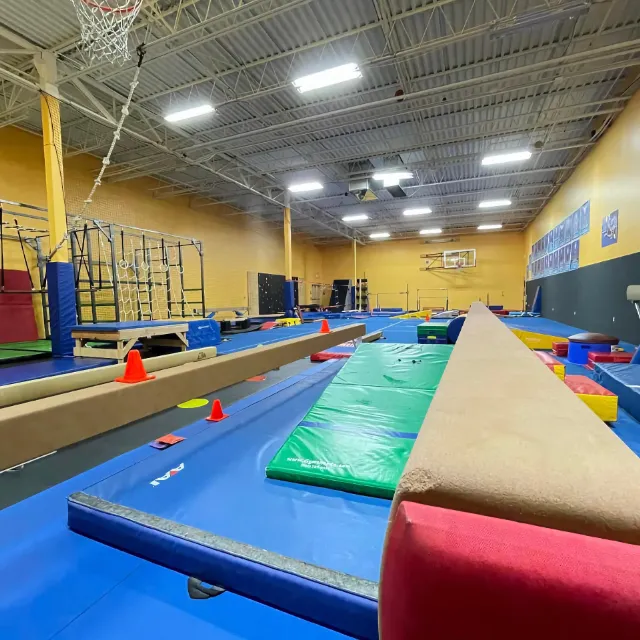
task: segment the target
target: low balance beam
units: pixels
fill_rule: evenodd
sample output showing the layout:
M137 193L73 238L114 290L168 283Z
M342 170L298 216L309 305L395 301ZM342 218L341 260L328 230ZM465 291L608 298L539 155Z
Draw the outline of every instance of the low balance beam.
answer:
M529 349L499 320L480 303L474 303L435 395L398 486L394 500L394 509L404 500L640 545L640 460L572 391L547 369Z
M365 324L354 324L323 334L318 333L176 367L157 372L155 380L133 385L112 382L0 409L0 469L7 469L27 461L170 408L188 399L211 393L345 342L362 337L365 333Z
M120 363L81 371L8 385L0 388L0 407L9 406L90 387L110 382L124 374L126 364ZM217 349L213 347L175 353L144 359L145 370L149 373L154 373L161 370L214 357L217 353Z

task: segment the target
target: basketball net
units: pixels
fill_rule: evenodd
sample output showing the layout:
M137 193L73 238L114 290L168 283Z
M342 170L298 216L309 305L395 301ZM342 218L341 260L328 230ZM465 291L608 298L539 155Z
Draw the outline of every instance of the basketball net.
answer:
M112 63L117 62L121 64L130 58L130 53L128 45L128 37L129 31L142 6L143 0L71 0L75 8L77 16L81 26L81 37L84 48L91 60L105 60Z

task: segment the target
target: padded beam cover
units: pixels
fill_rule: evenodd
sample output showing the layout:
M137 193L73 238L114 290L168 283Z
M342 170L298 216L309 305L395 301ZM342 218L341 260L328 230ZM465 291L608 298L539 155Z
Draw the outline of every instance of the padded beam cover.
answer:
M638 544L640 540L640 460L606 425L542 364L518 338L481 303L474 303L441 381L396 491L394 508L406 500Z
M483 516L405 502L398 508L390 534L383 572L380 597L381 640L415 640L421 638L464 640L472 638L492 640L553 640L611 638L618 640L637 640L640 627L640 547Z

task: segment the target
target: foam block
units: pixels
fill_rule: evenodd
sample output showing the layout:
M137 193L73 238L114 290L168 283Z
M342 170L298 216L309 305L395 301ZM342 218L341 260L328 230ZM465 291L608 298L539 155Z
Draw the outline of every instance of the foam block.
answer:
M633 357L633 354L628 352L589 352L587 356L592 369L595 363L630 363Z
M527 346L531 349L552 350L554 343L565 342L569 341L565 338L538 333L515 328L510 330Z
M562 342L552 342L552 350L553 354L558 356L565 357L568 355L568 341Z
M567 375L564 380L566 385L588 406L589 406L600 419L606 422L614 422L617 420L618 398L616 395L587 376L577 375Z
M596 381L618 396L620 406L637 420L640 421L640 365L632 364L618 364L598 363L595 368L595 372L594 377Z
M546 352L534 351L535 354L538 358L542 362L561 380L565 380L565 373L566 369L565 365Z
M460 640L468 638L499 640L549 640L612 638L628 640L637 639L640 626L640 547L468 513L404 502L398 509L388 536L383 566L380 594L381 640L413 640L424 638Z

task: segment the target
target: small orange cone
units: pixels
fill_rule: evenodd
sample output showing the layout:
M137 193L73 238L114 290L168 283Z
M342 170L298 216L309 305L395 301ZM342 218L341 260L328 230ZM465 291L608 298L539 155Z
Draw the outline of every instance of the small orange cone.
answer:
M213 403L212 410L210 416L205 420L209 421L218 422L228 417L228 414L224 414L221 403L219 399L215 399Z
M328 333L330 333L330 328L327 319L323 319L321 325L321 327L319 333L323 334Z
M155 379L156 376L147 374L141 359L140 353L136 350L131 350L127 357L125 372L123 377L119 377L114 380L117 382L126 383L130 383L132 384Z

